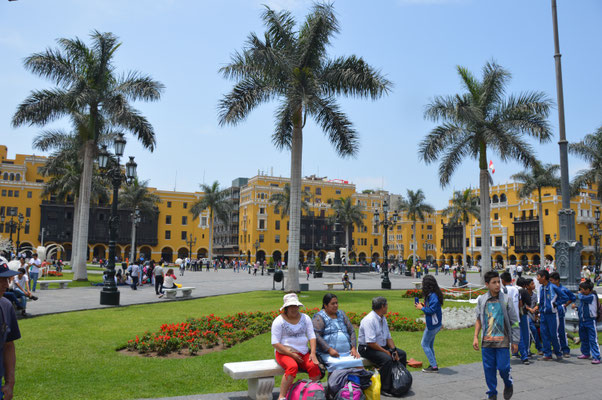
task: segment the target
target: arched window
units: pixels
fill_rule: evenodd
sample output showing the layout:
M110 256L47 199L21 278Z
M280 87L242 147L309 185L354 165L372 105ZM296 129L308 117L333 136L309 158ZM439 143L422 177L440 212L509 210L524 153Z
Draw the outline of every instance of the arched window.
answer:
M16 182L17 181L20 181L20 174L17 173L15 177Z
M506 193L502 193L500 196L500 202L504 203L507 202L507 198L505 194Z
M12 172L10 175L10 181L14 181L14 175Z
M497 194L495 194L494 196L493 194L492 202L495 203L499 203L499 199Z

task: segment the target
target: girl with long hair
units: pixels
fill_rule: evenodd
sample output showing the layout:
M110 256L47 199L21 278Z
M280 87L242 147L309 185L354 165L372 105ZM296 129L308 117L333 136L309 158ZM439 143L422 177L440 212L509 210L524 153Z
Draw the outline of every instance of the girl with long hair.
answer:
M426 325L421 344L426 355L429 361L430 366L421 371L429 373L435 372L439 372L434 350L434 343L435 337L442 327L442 316L443 294L434 276L430 275L424 275L422 282L422 292L424 299L424 303L417 302L414 306L425 314Z

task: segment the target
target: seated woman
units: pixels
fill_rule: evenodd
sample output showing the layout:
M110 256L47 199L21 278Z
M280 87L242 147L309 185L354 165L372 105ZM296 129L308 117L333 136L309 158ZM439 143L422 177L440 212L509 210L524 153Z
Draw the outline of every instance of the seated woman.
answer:
M282 380L278 400L286 399L286 395L300 368L306 371L312 381L318 381L321 376L316 355L316 338L310 317L299 312L299 308L302 304L295 293L284 294L284 305L280 308L281 314L272 322L271 335L271 343L275 350L275 357L278 364L286 371ZM308 343L311 348L308 350Z
M169 268L166 273L165 275L163 287L166 289L178 288L177 287L175 283L175 280L177 280L177 277L175 276L173 268Z
M345 313L339 309L337 296L333 294L329 293L324 295L322 309L313 316L313 325L316 337L318 354L326 366L329 372L339 369L359 367L363 367L362 361L356 347L356 337L354 329L349 319Z

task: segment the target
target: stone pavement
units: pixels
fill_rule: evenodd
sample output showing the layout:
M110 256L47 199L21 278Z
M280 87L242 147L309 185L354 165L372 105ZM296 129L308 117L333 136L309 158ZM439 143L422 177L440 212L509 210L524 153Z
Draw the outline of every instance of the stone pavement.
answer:
M599 382L602 375L602 367L591 364L589 360L579 360L575 357L580 353L573 350L571 358L559 362L534 359L533 363L527 366L522 364L519 360L512 360L512 376L514 380L514 394L513 399L544 400L551 400L572 398L595 399L601 399ZM486 387L481 363L474 363L441 369L439 374L426 374L419 371L413 372L413 384L411 392L403 397L418 400L469 400L486 398ZM247 400L246 392L234 392L164 398L157 400ZM498 399L502 400L503 383L498 375ZM278 391L274 390L274 399L277 399Z
M260 275L254 276L243 271L235 273L230 269L225 270L194 272L187 270L182 278L176 270L177 282L187 286L195 287L192 293L192 298L199 298L219 295L272 289L272 276ZM28 301L27 312L34 316L53 313L111 307L99 305L101 287L91 287L76 287L65 289L36 290L39 301ZM127 286L119 286L121 306L169 301L175 300L159 299L155 294L154 289L149 284L135 291ZM376 290L381 288L380 274L374 273L358 273L355 280L352 279L354 290ZM323 278L306 280L306 273L299 273L300 283L309 283L309 290L326 290L325 282L340 282L342 273L324 273ZM412 282L421 280L419 279L391 274L392 289L407 289L415 287ZM452 276L439 274L437 278L442 286L451 286L453 282ZM479 284L479 274L471 274L467 275L469 282ZM276 283L276 289L282 288L282 283Z

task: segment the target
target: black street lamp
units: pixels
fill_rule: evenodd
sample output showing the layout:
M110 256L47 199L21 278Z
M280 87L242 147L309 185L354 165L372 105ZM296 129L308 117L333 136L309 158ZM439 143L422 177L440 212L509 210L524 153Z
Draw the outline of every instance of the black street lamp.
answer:
M137 165L134 161L134 157L130 157L130 161L126 164L125 177L122 173L120 163L120 157L123 156L126 141L123 134L119 134L114 143L114 151L118 161L109 164L110 154L104 144L98 156L98 162L100 169L104 170L107 175L111 177L113 186L113 195L111 213L109 221L109 254L107 266L105 272L104 285L100 295L100 305L119 305L120 294L115 283L115 251L119 225L118 204L118 194L120 186L124 181L129 185L136 177L136 169Z
M599 248L600 242L600 238L602 235L602 230L600 227L600 210L597 206L594 215L595 213L595 220L594 224L588 224L588 229L590 236L594 239L595 249L595 261L594 272L598 273L600 266L600 253Z
M17 255L19 255L20 245L20 232L21 228L26 227L24 228L28 229L30 225L30 223L29 219L27 219L24 224L24 217L22 213L19 213L16 225L17 233L16 247L16 251Z
M384 234L384 243L383 247L384 259L383 265L384 271L384 276L381 285L381 289L391 289L391 283L389 279L388 262L388 252L389 248L388 243L388 230L390 226L394 226L397 222L398 216L397 211L394 211L390 220L388 215L389 211L389 207L388 203L385 199L383 202L383 220L381 221L378 209L375 210L374 215L374 221L375 225L381 224L385 227Z
M260 244L258 240L256 240L253 245L253 246L255 249L255 260L257 263L258 259L257 255L258 249L260 246Z
M197 239L195 236L194 238L192 234L189 234L189 238L186 242L189 248L189 256L191 260L192 258L192 247L196 245Z

